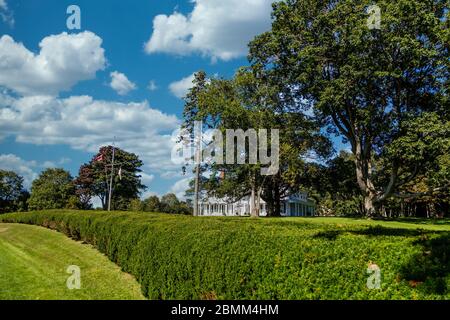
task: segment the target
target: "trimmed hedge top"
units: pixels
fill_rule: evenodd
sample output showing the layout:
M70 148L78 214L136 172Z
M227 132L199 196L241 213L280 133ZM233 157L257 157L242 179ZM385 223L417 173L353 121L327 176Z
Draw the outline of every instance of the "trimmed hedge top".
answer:
M75 239L91 243L125 271L135 276L142 287L143 294L150 299L449 299L448 288L450 282L448 252L450 232L387 228L380 226L307 222L301 219L270 219L194 217L162 214L132 213L108 213L88 211L46 211L42 212L19 213L0 216L2 222L35 224L57 230ZM368 266L373 262L381 268L381 289L367 289Z

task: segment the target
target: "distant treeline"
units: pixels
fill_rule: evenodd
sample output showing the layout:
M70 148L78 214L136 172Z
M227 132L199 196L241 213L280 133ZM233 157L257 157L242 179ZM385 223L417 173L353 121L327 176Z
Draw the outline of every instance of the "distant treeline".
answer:
M60 168L47 168L33 181L29 193L23 186L24 178L12 171L0 170L0 213L19 211L29 211L51 209L70 209L89 210L93 209L93 199L98 198L102 205L100 209L104 210L108 208L109 191L112 176L112 186L111 209L125 211L129 210L136 211L147 211L186 214L190 213L191 209L188 203L180 200L172 193L164 195L160 199L156 196L151 196L143 201L140 200L140 194L148 188L141 181L140 168L143 164L136 155L114 147L114 169L112 169L112 162L113 146L106 146L101 148L89 163L81 165L78 176L74 178L68 171Z

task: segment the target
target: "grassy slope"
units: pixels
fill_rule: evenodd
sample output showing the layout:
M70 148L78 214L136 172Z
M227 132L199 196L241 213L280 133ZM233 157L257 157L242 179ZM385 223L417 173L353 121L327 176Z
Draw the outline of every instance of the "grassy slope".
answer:
M0 216L5 221L49 225L92 243L126 271L134 275L142 285L144 295L154 299L190 299L207 298L230 299L449 299L450 270L449 261L450 226L449 220L432 221L418 220L392 222L338 218L270 218L264 219L191 217L157 214L60 211L49 211ZM372 262L380 266L382 278L381 290L370 290L366 288L367 266Z
M104 256L89 246L78 243L57 232L35 226L11 224L0 224L0 299L143 299L139 284L129 275L124 273ZM81 290L69 290L66 285L66 280L71 275L66 272L68 265L78 265L81 270Z

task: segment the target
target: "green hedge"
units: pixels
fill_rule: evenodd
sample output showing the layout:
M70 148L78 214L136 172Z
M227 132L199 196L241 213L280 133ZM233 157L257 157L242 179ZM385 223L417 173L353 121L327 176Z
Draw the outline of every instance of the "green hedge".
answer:
M448 299L449 272L448 251L449 232L399 229L353 225L313 223L290 219L212 218L139 213L109 213L86 211L46 211L44 212L19 213L0 216L0 221L33 224L39 225L60 231L75 239L89 243L105 254L125 271L135 276L141 285L144 295L152 299ZM372 262L380 266L382 275L380 290L369 290L366 285L368 276L366 267ZM416 270L416 262L420 262L420 270Z

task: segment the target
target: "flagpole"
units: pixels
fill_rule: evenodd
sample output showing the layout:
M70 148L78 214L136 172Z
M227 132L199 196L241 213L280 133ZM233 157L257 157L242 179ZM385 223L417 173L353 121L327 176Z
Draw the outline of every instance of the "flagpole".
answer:
M202 128L202 123L198 121L195 121L194 130L195 155L195 172L194 197L193 212L193 216L199 216L199 198L200 188L199 184L200 176L200 169L202 149L201 150Z
M111 211L112 190L113 179L114 171L115 150L115 138L113 143L112 150L112 159L111 170L111 174L109 188L109 192L108 207L108 211Z

